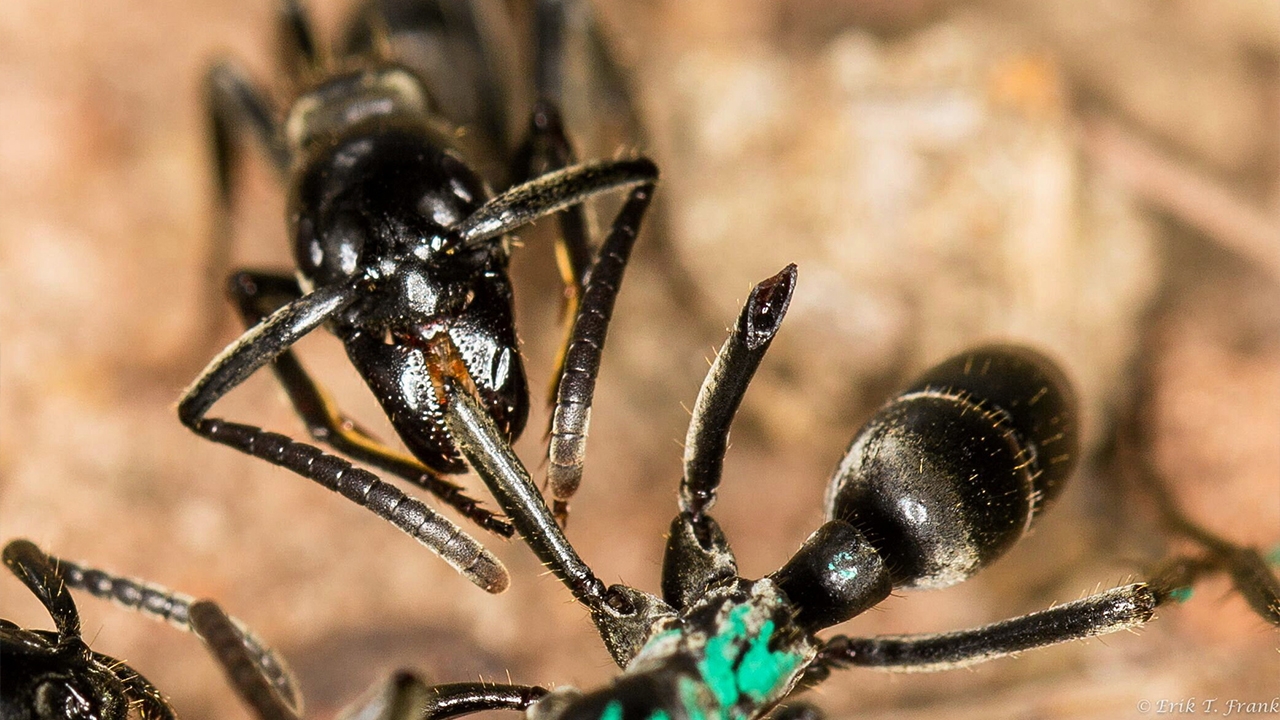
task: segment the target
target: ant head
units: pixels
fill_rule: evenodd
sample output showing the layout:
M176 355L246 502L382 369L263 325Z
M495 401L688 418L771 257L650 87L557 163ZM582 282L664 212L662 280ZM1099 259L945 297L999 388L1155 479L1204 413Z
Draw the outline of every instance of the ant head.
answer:
M878 411L856 437L828 487L827 518L845 521L861 533L884 561L896 587L943 588L965 579L1009 549L1057 494L1075 464L1077 441L1074 398L1063 374L1045 356L1021 347L987 346L958 355L938 365Z
M3 561L13 574L24 583L46 608L56 625L57 633L21 629L6 621L0 621L0 654L4 659L4 668L0 676L0 717L17 720L106 720L127 718L129 709L128 690L111 668L123 664L92 652L81 638L79 613L52 560L28 540L14 540L3 549Z
M129 694L121 679L107 669L99 658L81 644L78 648L59 646L48 632L0 629L0 646L3 650L5 668L0 683L0 715L9 720L125 720L129 715Z
M290 201L295 240L295 258L305 286L329 286L360 278L365 285L358 299L333 320L334 330L345 342L350 358L378 398L401 438L420 461L441 473L461 472L465 466L446 430L443 413L430 381L433 365L426 347L438 335L448 336L487 411L510 439L520 434L528 414L527 386L514 328L511 287L507 276L508 244L501 238L478 244L462 244L453 228L483 204L489 195L481 180L442 140L424 148L423 129L392 118L375 118L376 128L320 141L299 168Z
M299 165L290 196L290 219L294 237L295 260L303 278L318 286L340 283L360 274L374 281L395 277L403 266L423 266L437 279L476 277L487 266L505 270L509 250L504 242L490 242L477 247L461 247L449 230L480 207L489 195L482 181L449 146L443 137L433 148L423 149L421 128L390 119L374 119L378 127L329 138L315 147Z

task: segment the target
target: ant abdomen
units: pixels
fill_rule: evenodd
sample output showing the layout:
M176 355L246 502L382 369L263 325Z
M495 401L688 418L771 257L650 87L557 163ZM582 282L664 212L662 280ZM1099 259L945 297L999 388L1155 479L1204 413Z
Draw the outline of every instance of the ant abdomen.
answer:
M986 346L957 355L936 366L879 410L855 437L828 487L827 519L840 519L856 527L879 553L896 587L939 588L960 582L1005 552L1058 493L1075 463L1077 440L1074 397L1064 375L1049 359L1029 349L1013 346Z

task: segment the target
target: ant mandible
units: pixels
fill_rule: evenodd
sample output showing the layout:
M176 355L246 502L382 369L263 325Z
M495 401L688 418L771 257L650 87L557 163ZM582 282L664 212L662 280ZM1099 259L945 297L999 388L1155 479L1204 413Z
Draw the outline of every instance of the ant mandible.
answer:
M529 408L527 385L513 323L507 233L547 215L561 213L561 248L576 316L564 349L551 430L549 479L562 523L580 475L595 378L616 293L658 175L654 163L644 158L571 164L574 156L553 102L544 99L535 107L528 141L514 156L512 175L522 181L491 198L486 185L454 149L454 135L436 113L430 91L413 71L389 59L386 38L373 37L368 52L327 52L319 47L299 0L282 0L283 50L296 92L281 122L268 99L231 64L216 64L206 80L220 204L215 247L225 247L240 134L254 137L286 184L297 277L254 271L234 273L229 290L249 329L210 363L184 393L177 408L181 422L203 437L292 470L369 509L424 544L477 586L498 593L510 584L506 569L480 542L437 512L344 458L362 462L419 485L489 531L509 537L513 529L441 476L465 470L432 386L431 375L440 372L472 388L506 443L520 436ZM302 337L323 325L341 339L353 364L374 393L412 457L389 448L344 415L289 349ZM262 428L207 416L215 402L269 362L314 439L328 445L345 458ZM620 190L630 190L598 255L592 252L580 206L592 197ZM539 77L554 78L564 4L545 1L538 8ZM436 346L444 341L457 350L445 360Z

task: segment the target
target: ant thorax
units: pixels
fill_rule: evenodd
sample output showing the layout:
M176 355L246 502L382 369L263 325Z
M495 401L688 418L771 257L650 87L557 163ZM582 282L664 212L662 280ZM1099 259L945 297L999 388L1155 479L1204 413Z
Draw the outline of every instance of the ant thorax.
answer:
M730 720L757 717L789 694L818 652L818 642L794 624L795 607L771 578L749 581L739 578L710 589L697 604L663 622L657 622L645 644L627 665L623 673L610 687L569 700L548 715L565 720ZM552 702L539 709L539 715L561 703Z

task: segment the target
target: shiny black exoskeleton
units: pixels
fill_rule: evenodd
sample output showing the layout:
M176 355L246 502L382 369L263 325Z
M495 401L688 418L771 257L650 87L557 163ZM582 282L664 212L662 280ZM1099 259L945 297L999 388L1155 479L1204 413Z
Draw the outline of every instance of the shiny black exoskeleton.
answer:
M429 468L450 474L466 469L444 428L427 370L430 343L439 332L450 336L486 408L507 438L517 437L525 426L529 407L528 388L514 330L511 287L507 275L509 250L503 242L464 246L449 230L479 209L489 197L483 183L414 112L401 119L382 117L371 123L344 128L343 135L325 135L303 146L306 156L289 202L298 271L308 287L335 287L359 278L368 281L357 299L331 319L330 328L345 343L350 359L368 383L410 451ZM378 83L412 82L401 70L387 70Z
M604 643L624 672L607 686L585 694L567 687L554 690L528 710L530 720L749 720L763 716L798 689L821 683L836 669L855 665L899 672L935 671L975 664L1030 649L1140 626L1163 604L1181 598L1200 575L1223 571L1266 620L1280 625L1280 586L1255 549L1238 547L1182 518L1205 555L1163 563L1146 581L1115 588L1042 611L972 629L932 635L820 638L818 633L876 606L895 589L936 588L959 582L992 563L1032 526L1061 490L1078 454L1075 403L1067 380L1049 359L1025 347L994 345L969 350L939 364L882 407L855 437L829 484L826 520L781 569L759 580L740 577L730 543L709 512L716 499L731 420L786 311L797 278L794 265L757 286L711 368L695 403L686 442L679 514L670 525L659 598L626 585L605 586L568 543L526 471L472 392L450 380L443 389L449 426L460 447L537 556L589 610Z
M856 526L875 548L898 585L916 588L944 587L959 582L1006 551L1057 496L1075 464L1078 443L1074 403L1068 383L1055 366L1036 353L1021 347L975 348L936 366L881 410L867 423L854 441L829 488L827 515Z
M497 196L463 158L459 131L437 113L439 106L425 77L390 58L390 26L371 9L359 17L350 47L329 52L319 48L298 0L281 0L285 58L296 93L281 118L266 97L228 63L213 67L206 84L220 198L217 255L225 257L233 175L243 133L256 137L288 189L289 228L294 244L297 276L246 270L233 275L229 289L249 330L211 362L184 394L177 409L182 423L209 439L292 470L377 513L431 549L475 584L493 593L509 583L506 569L479 542L432 509L349 461L361 462L417 484L491 532L510 537L513 528L441 475L465 470L439 400L439 387L447 378L462 383L475 395L507 443L520 436L529 410L528 390L513 319L508 232L548 215L559 216L568 297L578 313L565 351L551 435L552 489L562 501L576 489L595 378L613 301L658 174L652 162L643 158L576 164L554 103L557 88L541 87L526 140L520 148L497 148L493 154L509 157L512 185ZM337 335L412 455L391 449L344 415L295 357L290 346L322 325ZM314 439L335 448L337 455L258 427L207 417L214 403L258 369L270 363ZM489 42L479 17L495 17L459 0L425 0L434 11L419 14L433 38L457 40L482 67ZM541 0L536 5L539 77L558 82L557 51L565 15L579 1ZM592 197L621 190L630 191L599 254L592 245L580 206ZM497 111L483 103L466 111L490 142L501 142L500 123L481 122L477 116ZM471 79L485 78L485 70L469 66ZM587 293L587 276L602 281Z

